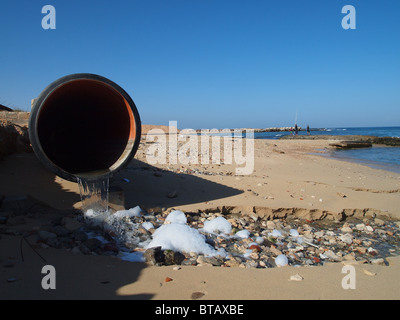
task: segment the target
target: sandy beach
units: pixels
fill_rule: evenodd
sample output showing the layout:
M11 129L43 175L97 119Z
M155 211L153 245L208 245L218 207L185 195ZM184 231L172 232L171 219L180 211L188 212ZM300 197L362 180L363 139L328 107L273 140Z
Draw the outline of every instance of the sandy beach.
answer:
M0 287L0 299L118 299L191 300L194 293L200 293L199 300L329 299L400 299L400 256L387 257L388 266L353 262L356 273L356 289L343 289L342 284L344 262L327 263L323 266L256 268L193 266L151 266L146 264L123 261L115 257L79 254L67 249L48 248L23 241L21 234L35 234L51 221L69 214L70 210L81 208L78 184L61 179L45 169L33 153L13 153L0 161L0 197L30 196L32 203L50 206L53 210L39 211L32 215L15 216L0 226L0 262L1 266ZM329 147L330 140L255 140L254 169L250 175L235 175L235 164L199 164L195 165L169 164L148 165L146 157L151 144L143 138L134 160L111 179L110 186L119 187L124 191L124 205L126 209L138 206L145 210L157 212L178 209L186 213L208 210L236 212L244 215L255 214L264 219L284 218L288 216L310 220L323 218L332 221L342 218L355 217L368 220L377 217L383 219L400 220L400 175L389 171L374 169L357 163L340 161L323 156L324 150ZM56 290L44 290L40 284L44 276L40 271L44 265L53 265L56 270ZM301 281L290 281L291 276L301 274Z

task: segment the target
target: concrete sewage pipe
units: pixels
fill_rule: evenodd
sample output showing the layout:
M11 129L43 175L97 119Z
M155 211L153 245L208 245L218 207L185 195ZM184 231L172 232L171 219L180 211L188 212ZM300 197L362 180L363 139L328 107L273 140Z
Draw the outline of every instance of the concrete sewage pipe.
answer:
M43 164L57 175L69 181L77 182L77 178L83 178L96 180L116 172L127 164L135 154L139 145L141 133L141 123L138 111L132 99L120 86L106 78L94 74L82 73L69 75L56 80L44 89L36 100L32 108L29 121L29 134L32 147L36 155Z

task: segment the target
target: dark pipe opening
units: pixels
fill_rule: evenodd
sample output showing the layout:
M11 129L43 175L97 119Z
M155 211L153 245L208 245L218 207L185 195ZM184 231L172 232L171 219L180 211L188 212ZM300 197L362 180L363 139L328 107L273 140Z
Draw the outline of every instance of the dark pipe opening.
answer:
M102 81L96 76L84 79L80 76L73 77L69 76L68 81L54 84L54 88L48 88L44 95L38 99L34 107L36 111L31 115L30 132L34 137L33 147L41 160L46 162L60 176L75 181L75 177L70 176L100 175L116 170L125 163L135 154L140 138L140 120L133 102L122 89L109 82Z

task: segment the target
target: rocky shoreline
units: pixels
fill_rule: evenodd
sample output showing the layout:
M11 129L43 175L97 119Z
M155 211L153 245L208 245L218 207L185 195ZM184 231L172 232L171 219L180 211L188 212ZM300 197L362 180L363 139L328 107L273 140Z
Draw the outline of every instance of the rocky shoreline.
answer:
M366 142L372 144L384 145L389 146L400 146L400 138L394 137L384 137L357 135L317 135L319 134L311 135L296 135L298 136L288 134L278 138L284 140L290 139L299 140L338 140L355 141Z

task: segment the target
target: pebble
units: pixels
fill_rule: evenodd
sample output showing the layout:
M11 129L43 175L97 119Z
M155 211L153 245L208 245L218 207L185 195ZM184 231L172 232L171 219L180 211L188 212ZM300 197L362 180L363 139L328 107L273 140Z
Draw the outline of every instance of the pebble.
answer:
M384 259L382 258L376 258L378 259L373 259L369 262L372 264L380 265L384 265L385 263Z
M79 230L81 227L82 229L83 224L75 219L71 217L64 217L62 223L63 221L64 227L65 229L71 232Z
M368 275L369 276L375 276L377 273L369 271L370 270L363 269L364 274Z
M57 234L53 233L54 232L49 232L44 230L40 230L38 233L39 237L43 240L47 240L57 238Z
M299 274L294 274L296 275L292 275L289 280L290 281L302 281L304 278Z
M176 198L178 195L176 190L173 190L169 192L166 194L166 197L172 199L172 198Z
M191 295L191 299L195 300L199 299L205 295L203 292L193 292Z
M281 254L277 256L275 260L275 264L279 267L283 267L287 265L288 265L288 258L283 254Z

